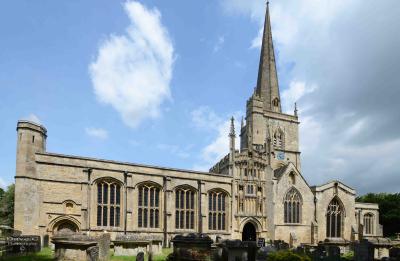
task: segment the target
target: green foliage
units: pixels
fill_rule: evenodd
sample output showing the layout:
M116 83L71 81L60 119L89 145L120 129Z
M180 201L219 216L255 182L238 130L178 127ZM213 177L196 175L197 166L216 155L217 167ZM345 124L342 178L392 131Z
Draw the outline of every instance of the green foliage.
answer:
M294 253L290 251L278 251L276 252L272 252L268 254L267 261L311 261L311 258L305 255Z
M342 260L350 260L348 261L354 260L354 252L352 251L348 251L347 253L342 256Z
M5 192L2 188L0 191L0 225L6 225L12 227L13 227L14 219L14 193L15 185L13 184L9 186L8 186L6 191Z
M369 193L365 195L357 198L356 200L360 202L375 203L379 204L380 223L383 225L383 235L386 237L394 236L395 234L400 232L400 193L388 194L390 193L379 193L377 194L373 193Z

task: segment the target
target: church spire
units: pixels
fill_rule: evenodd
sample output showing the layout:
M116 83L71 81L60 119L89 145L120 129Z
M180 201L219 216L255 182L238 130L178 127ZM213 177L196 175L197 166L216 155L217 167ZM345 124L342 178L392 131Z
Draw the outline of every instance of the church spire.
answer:
M260 59L256 92L256 94L263 98L264 102L264 110L279 112L281 112L281 106L277 73L276 66L273 44L271 28L269 9L269 2L267 2L266 13L265 18L264 29L262 39L262 43Z

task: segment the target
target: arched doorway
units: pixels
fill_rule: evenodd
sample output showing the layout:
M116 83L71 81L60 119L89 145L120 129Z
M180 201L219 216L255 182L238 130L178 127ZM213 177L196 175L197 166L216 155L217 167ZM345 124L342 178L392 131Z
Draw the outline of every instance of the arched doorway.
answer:
M69 220L61 220L55 224L53 231L53 234L71 234L79 231L79 229L77 225L73 222Z
M247 222L243 228L242 237L242 241L256 241L256 229L254 225L252 223L248 222L248 224Z

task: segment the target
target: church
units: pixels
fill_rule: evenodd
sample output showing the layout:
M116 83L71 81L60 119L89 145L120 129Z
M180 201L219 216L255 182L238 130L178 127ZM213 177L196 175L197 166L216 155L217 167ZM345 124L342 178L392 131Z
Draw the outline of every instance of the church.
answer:
M44 238L50 238L57 233L68 231L95 234L108 232L113 240L119 235L149 236L161 239L163 246L169 246L171 239L178 234L193 233L205 233L213 239L237 239L252 241L260 239L271 240L283 240L293 247L302 244L314 245L321 241L344 244L366 237L382 236L382 228L379 223L378 204L356 203L356 190L336 180L320 185L310 186L301 174L301 153L299 149L299 128L300 120L295 109L294 115L282 113L280 93L272 36L269 9L267 5L257 81L257 85L246 104L246 115L240 127L235 129L233 118L229 134L226 138L230 140L229 153L206 172L154 166L53 153L46 150L47 129L43 126L29 121L17 121L17 146L15 188L15 215L14 228L27 235L38 235ZM235 138L240 138L240 148L235 147Z

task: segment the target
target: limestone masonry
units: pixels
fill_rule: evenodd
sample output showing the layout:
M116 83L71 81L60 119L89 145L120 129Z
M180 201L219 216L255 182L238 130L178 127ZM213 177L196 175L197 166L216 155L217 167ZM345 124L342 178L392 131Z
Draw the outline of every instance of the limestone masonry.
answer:
M238 132L240 139L240 148L235 148L236 132L232 121L229 137L230 141L230 152L207 172L193 171L50 153L46 151L47 130L43 126L27 121L19 121L17 127L17 147L15 201L15 228L28 235L40 235L45 242L59 232L70 231L88 232L94 236L105 231L109 232L112 241L124 234L132 237L157 239L166 247L175 235L192 232L206 233L212 238L255 240L260 238L285 241L292 246L302 244L315 244L324 240L341 245L366 237L382 236L382 229L379 223L378 204L355 203L356 191L339 181L333 181L317 186L310 186L302 176L299 146L299 119L296 112L292 115L281 113L281 103L268 7L267 6L257 85L246 105L246 116Z

